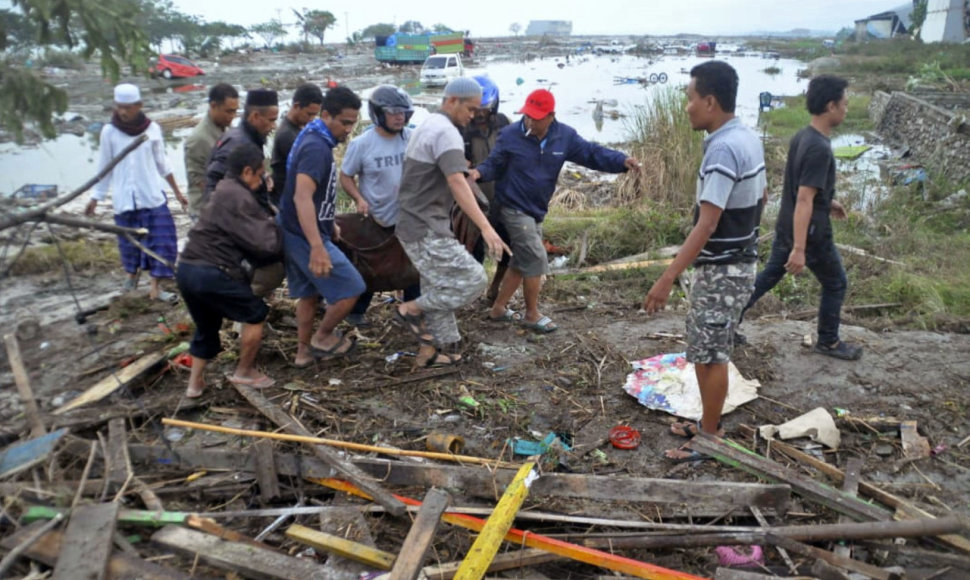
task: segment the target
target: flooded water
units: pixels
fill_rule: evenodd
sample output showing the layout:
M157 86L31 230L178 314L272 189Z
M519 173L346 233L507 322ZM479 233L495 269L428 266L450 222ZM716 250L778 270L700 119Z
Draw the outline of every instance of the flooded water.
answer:
M874 205L884 198L889 189L881 175L880 161L888 158L892 154L888 146L868 143L865 136L853 133L835 136L831 139L833 148L852 146L870 145L871 147L860 156L853 160L838 159L837 164L840 176L845 182L839 186L839 198L848 201L853 209L865 212L872 209Z
M627 140L627 131L623 116L631 113L635 107L648 104L652 94L666 86L685 87L689 79L689 68L708 59L691 56L667 56L650 59L623 55L571 57L568 64L561 58L517 62L496 60L476 63L465 70L466 76L486 74L499 86L502 100L500 110L511 117L523 104L527 94L537 88L549 88L557 98L557 118L578 130L585 138L603 143L617 143ZM96 174L99 155L97 132L82 136L64 135L35 147L19 147L12 143L0 144L0 193L7 194L28 183L55 184L61 193L73 190ZM718 55L738 70L740 81L737 113L751 126L756 125L759 93L766 90L774 95L793 95L802 93L806 83L796 76L804 64L793 60L768 59L758 56ZM192 129L180 129L165 137L168 156L179 184L186 183L181 143ZM440 90L423 90L413 83L416 103L433 103L440 98ZM642 84L633 80L662 74L667 76L667 84ZM597 101L603 102L602 116L596 115ZM764 71L770 66L781 71L770 75ZM415 114L413 122L420 122L425 114ZM204 105L200 104L197 114L204 114ZM205 89L193 84L191 90ZM163 113L157 112L153 116L159 119Z

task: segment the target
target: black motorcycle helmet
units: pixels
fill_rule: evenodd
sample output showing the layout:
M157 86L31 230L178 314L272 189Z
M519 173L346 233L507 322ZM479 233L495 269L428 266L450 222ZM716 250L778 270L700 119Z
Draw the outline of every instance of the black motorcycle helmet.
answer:
M391 132L401 132L390 129L387 125L385 114L405 112L405 125L409 122L414 111L411 98L403 89L390 85L381 85L373 90L368 100L368 110L371 121L385 130Z

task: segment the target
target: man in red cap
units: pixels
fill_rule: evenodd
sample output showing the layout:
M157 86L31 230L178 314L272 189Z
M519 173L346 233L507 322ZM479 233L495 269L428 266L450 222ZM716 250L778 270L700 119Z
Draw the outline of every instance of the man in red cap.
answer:
M542 278L548 271L548 260L542 237L541 224L547 212L561 168L567 160L594 170L616 173L639 169L639 162L626 154L586 141L572 128L555 120L555 98L548 90L540 89L532 92L519 112L524 115L521 120L503 129L488 158L469 173L472 178L496 182L492 216L507 232L512 250L511 261L488 317L496 321L517 321L525 327L539 333L554 332L558 327L550 318L539 313L538 302ZM508 308L508 303L521 283L527 309L521 317Z

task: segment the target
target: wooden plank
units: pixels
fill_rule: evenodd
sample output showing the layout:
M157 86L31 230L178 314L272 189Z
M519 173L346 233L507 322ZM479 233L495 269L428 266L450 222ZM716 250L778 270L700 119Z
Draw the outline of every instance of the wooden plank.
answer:
M791 573L797 573L797 567L792 560L786 550L782 547L776 547L779 554L785 562ZM761 512L759 508L751 505L750 510L762 528L767 529L769 525L767 520Z
M862 562L838 555L834 553L787 538L770 533L766 535L766 540L773 545L806 556L819 559L839 568L866 575L875 580L901 580L902 576L896 573L887 571L881 568Z
M62 549L53 570L52 580L102 580L106 578L109 560L112 550L117 516L120 506L118 502L81 506L73 510L65 532Z
M768 480L789 484L795 492L809 500L820 503L836 511L847 515L858 521L887 521L893 519L890 512L795 472L776 462L761 456L734 442L707 435L692 438L688 445L692 449L715 458L723 463Z
M126 385L164 360L166 356L165 352L160 351L145 355L119 372L113 373L103 379L74 399L52 412L53 415L60 415L89 403L98 401L109 395L121 387Z
M27 441L17 442L0 451L0 477L8 477L28 469L44 461L53 450L55 446L67 432L67 428L58 430ZM15 495L24 485L17 482L15 490L10 495Z
M856 497L858 492L858 488L863 462L862 458L857 456L852 456L847 460L846 469L846 475L843 481L842 487L842 491ZM835 545L834 553L839 556L846 558L851 558L851 547L843 544ZM847 515L840 515L839 522L844 523L848 521Z
M441 515L451 502L451 495L445 491L437 488L432 488L425 496L420 510L406 538L392 567L391 576L396 580L415 580L422 570L427 553L441 524Z
M456 580L480 580L487 571L488 565L497 553L504 538L513 524L515 516L525 499L532 485L538 477L535 463L530 462L521 467L512 482L507 488L492 514L487 520L471 547L456 575Z
M188 576L176 570L163 567L123 553L116 553L111 556L108 565L108 580L128 580L135 578L142 580L189 580ZM62 548L64 532L56 530L47 533L34 543L24 552L24 556L51 567L55 565ZM0 547L7 549L12 549L30 532L37 526L42 526L42 521L22 528L14 534L0 539Z
M395 554L380 550L327 533L316 531L298 524L294 524L289 527L286 532L287 537L299 543L310 546L319 550L384 570L390 570L394 564Z
M29 376L23 361L16 334L10 333L3 337L8 358L17 390L23 404L30 428L31 438L41 438L47 431L41 418L39 409L29 380Z
M496 556L489 565L488 572L495 572L516 569L534 565L546 563L563 559L563 557L544 550L532 549L510 551ZM452 580L462 562L460 561L425 567L422 572L430 580ZM379 577L373 580L392 580L388 574L386 578Z
M125 428L125 418L115 418L110 420L108 424L107 454L107 477L109 489L113 494L128 482L128 478L132 473L127 451L127 436Z
M876 500L883 504L896 509L894 516L897 519L928 519L936 517L906 500L894 495L860 479L858 487L861 494ZM836 467L805 453L790 445L777 441L772 441L772 448L781 452L798 461L815 468L839 483L844 482L845 474ZM942 535L935 539L953 548L970 553L970 539L957 535Z
M547 537L539 534L529 533L513 528L505 536L506 540L517 545L540 549L577 561L651 580L703 580L696 576L664 568L617 555ZM485 526L485 520L464 514L446 513L441 518L448 523L476 531L480 531ZM332 479L316 479L315 482L328 487L370 499L364 491L348 482ZM400 496L395 496L409 505L420 505L419 501Z
M545 475L533 484L532 497L563 497L602 500L623 500L675 505L712 504L711 498L717 498L717 515L723 514L728 507L745 508L749 505L784 513L790 501L791 487L787 485L768 485L751 483L685 481L651 478L619 477L553 473ZM448 489L461 489L464 494L473 497L493 499L512 481L516 471L510 469L409 463L379 459L354 459L354 465L387 485L437 487ZM207 468L254 472L255 466L251 454L222 450L181 447L176 449L177 457L173 457L166 447L131 444L128 450L134 462L154 466L160 463L188 469ZM292 454L275 453L277 472L282 475L317 478L336 477L336 470L314 457L298 457ZM691 510L693 514L704 512Z
M406 512L405 505L380 486L370 477L352 463L343 459L333 450L321 445L314 445L309 448L318 458L322 460L363 489L388 510L392 515L403 516ZM306 437L312 437L311 433L276 405L270 402L256 390L245 385L233 384L237 391L248 401L275 424L291 434Z
M251 450L255 466L255 474L259 488L260 496L263 502L267 503L280 496L280 490L274 455L274 447L271 441L263 439L255 441L251 446Z
M271 550L258 548L251 545L222 540L218 537L197 531L173 526L167 526L152 535L152 541L191 558L197 558L210 566L234 572L244 577L259 580L327 580L318 563L281 554Z

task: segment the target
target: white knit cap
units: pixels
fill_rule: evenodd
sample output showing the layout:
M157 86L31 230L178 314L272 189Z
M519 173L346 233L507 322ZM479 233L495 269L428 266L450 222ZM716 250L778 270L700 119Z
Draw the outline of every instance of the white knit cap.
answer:
M118 104L133 104L141 101L141 97L139 88L132 84L124 83L117 85L114 89L114 101Z
M444 97L457 97L461 99L472 98L477 99L481 99L482 93L482 89L478 82L471 78L465 77L456 77L447 83L444 89Z

